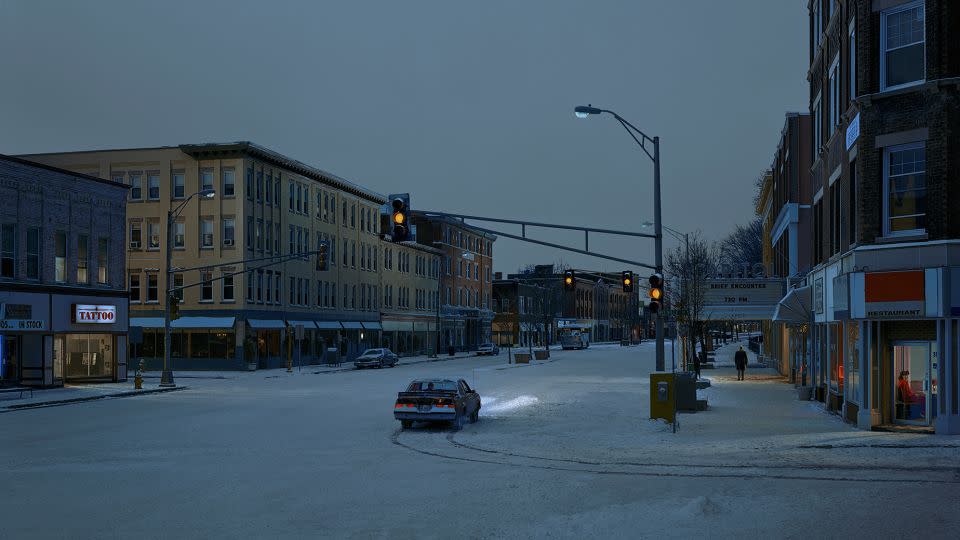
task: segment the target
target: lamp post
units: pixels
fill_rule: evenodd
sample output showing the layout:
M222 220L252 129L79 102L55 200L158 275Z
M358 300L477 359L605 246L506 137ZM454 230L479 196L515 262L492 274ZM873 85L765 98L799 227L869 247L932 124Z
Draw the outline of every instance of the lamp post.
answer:
M164 358L160 384L161 387L176 387L171 367L171 347L170 318L171 314L170 305L171 297L175 290L172 285L172 232L174 221L193 197L198 196L209 199L215 195L215 189L204 189L191 195L177 206L167 212L167 223L165 249L166 294L164 300L165 304L164 315Z
M659 137L649 137L612 110L600 109L589 105L575 107L575 117L580 118L587 118L591 115L606 113L614 117L653 162L654 168L654 205L655 245L655 266L657 274L662 274L663 269L662 260L662 236L660 174L660 164ZM656 371L665 372L663 319L659 314L656 318ZM647 147L646 143L650 143L652 147L652 153Z

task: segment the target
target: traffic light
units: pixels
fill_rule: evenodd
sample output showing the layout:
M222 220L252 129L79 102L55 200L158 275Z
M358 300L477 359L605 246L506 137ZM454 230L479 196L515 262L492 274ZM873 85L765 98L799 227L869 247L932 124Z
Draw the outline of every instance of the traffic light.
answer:
M622 274L622 280L621 278L623 292L632 293L634 290L634 276L632 271L623 271Z
M400 242L408 240L409 234L409 218L408 209L404 200L400 198L397 198L392 201L392 214L391 225L392 223L391 236L393 242Z
M574 270L566 270L564 273L563 284L564 290L571 291L575 290L576 286L576 281L575 274Z
M170 320L172 321L177 320L180 316L179 304L180 302L179 297L175 294L170 294L168 298L170 314Z
M648 291L649 299L649 308L652 313L657 313L660 309L663 297L663 281L662 276L658 273L650 275L649 280L649 287Z
M317 271L324 271L328 270L328 243L323 241L320 245L317 253L316 268Z

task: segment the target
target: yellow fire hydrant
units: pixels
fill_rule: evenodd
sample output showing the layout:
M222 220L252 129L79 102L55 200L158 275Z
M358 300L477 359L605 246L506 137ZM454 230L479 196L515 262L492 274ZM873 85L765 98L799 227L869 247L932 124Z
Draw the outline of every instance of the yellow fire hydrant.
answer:
M142 389L143 377L144 361L145 360L141 359L137 370L135 374L135 389L139 390Z

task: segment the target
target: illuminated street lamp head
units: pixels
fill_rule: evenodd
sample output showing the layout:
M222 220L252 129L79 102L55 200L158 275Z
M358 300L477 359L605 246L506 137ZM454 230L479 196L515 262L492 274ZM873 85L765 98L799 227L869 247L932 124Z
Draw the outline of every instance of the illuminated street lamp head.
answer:
M578 118L587 118L589 115L602 113L602 110L597 108L592 107L589 103L588 106L579 106L575 107L575 116Z
M216 191L214 189L210 188L211 189L205 189L198 192L198 195L205 198L211 198L215 195Z

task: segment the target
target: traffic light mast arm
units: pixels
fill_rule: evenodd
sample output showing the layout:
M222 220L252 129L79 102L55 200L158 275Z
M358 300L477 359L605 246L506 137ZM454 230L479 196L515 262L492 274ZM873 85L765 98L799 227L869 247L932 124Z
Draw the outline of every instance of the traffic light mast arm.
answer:
M573 230L603 234L649 238L655 238L655 234L608 229L559 224L553 224L529 221L466 215L431 211L419 210L414 213L429 216L448 217L463 220L467 219L478 221L512 224L531 227ZM495 231L490 231L494 234L503 234ZM473 228L478 228L471 225L469 226ZM525 234L522 239L526 239Z

